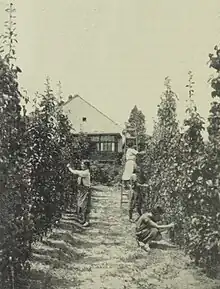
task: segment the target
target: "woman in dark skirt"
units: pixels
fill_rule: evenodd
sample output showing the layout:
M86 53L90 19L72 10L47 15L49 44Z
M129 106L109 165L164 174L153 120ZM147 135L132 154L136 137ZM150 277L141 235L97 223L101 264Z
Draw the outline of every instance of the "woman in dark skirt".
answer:
M131 178L131 185L132 193L129 205L129 218L130 222L133 222L132 218L133 216L133 212L136 206L137 212L139 214L139 218L142 214L142 197L141 186L138 182L136 173L134 173Z
M71 173L78 175L77 197L77 212L80 217L81 215L83 226L86 226L85 227L89 226L89 217L91 209L91 192L90 171L90 165L89 161L83 161L81 164L81 170L75 170L71 168L69 164L67 166Z
M89 226L89 217L91 210L91 190L90 188L83 185L79 185L78 188L78 201L77 199L78 214L81 218L82 220L83 226Z

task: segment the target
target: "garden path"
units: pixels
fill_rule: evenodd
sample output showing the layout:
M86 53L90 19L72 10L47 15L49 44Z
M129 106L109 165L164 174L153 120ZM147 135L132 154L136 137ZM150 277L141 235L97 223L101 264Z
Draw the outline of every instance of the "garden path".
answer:
M182 251L175 249L169 250L153 249L148 253L138 248L134 236L134 224L129 223L126 211L126 205L122 211L120 208L120 194L117 190L111 189L100 192L95 192L93 196L93 207L91 218L92 223L90 228L82 228L76 224L71 215L65 215L62 220L60 227L53 232L50 237L41 243L37 244L33 258L33 283L31 288L44 289L49 288L66 289L136 289L220 289L220 282L212 280L203 275L199 269L193 268L188 258Z

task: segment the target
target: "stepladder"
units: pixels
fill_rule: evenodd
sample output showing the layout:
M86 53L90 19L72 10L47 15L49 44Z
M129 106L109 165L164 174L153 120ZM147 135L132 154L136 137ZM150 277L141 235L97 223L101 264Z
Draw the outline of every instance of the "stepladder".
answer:
M123 206L123 204L129 204L131 200L132 194L132 186L131 182L129 185L129 189L126 189L123 181L122 180L120 191L121 196L120 197L120 208L124 207Z
M128 122L126 122L125 125L125 129L123 130L124 140L125 140L124 145L124 155L123 166L127 165L126 164L126 155L127 149L131 146L128 146L128 142L129 142L137 147L135 148L138 149L138 138L136 125ZM123 204L126 203L130 203L133 191L132 190L132 179L130 179L129 184L129 189L125 188L125 184L123 180L121 180L121 197L120 206L122 209Z

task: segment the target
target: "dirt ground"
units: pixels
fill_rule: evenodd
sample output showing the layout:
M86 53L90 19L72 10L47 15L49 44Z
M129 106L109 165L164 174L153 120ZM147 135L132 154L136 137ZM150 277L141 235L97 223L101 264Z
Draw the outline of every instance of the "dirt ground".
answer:
M58 289L127 289L216 289L220 289L220 281L211 280L202 274L199 269L194 268L191 264L188 258L182 251L175 249L169 250L153 249L148 253L138 248L134 236L134 224L129 223L127 215L126 204L124 204L124 209L120 210L120 194L117 190L109 189L102 192L95 192L93 196L93 208L91 216L91 227L84 229L77 225L72 215L64 215L60 227L53 232L50 237L35 245L32 263L32 283L30 289L47 289L51 288Z

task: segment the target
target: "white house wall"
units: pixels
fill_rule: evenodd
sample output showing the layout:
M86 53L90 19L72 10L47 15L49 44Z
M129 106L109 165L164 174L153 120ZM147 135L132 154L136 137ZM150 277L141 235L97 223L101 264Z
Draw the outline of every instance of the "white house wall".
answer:
M70 101L65 105L64 106L64 111L68 116L76 132L77 133L81 131L91 133L109 133L107 134L114 133L121 133L122 130L120 126L116 124L101 113L92 106L85 101L80 97L76 97ZM86 122L81 121L84 118L86 118Z

